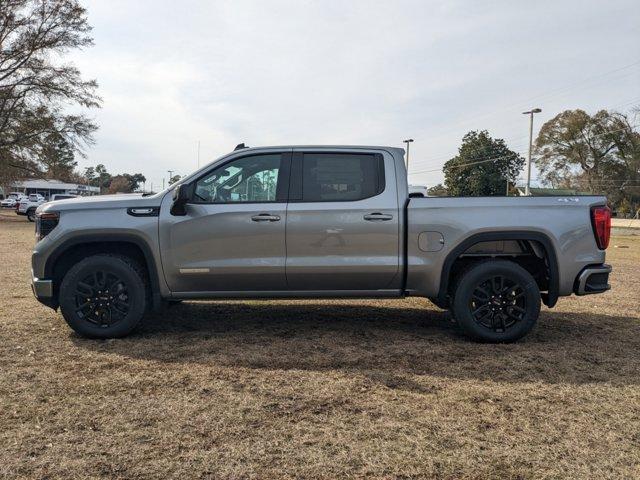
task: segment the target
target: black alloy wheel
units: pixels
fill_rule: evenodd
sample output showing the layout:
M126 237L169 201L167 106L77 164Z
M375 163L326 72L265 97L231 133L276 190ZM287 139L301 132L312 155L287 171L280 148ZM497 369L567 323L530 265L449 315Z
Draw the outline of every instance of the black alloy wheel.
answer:
M473 291L469 307L475 323L499 333L515 326L517 322L523 322L527 309L527 301L524 288L516 281L501 275L496 275L478 284Z
M148 293L145 268L127 256L114 254L97 254L83 259L73 265L63 277L59 290L59 302L61 311L69 326L80 335L89 338L113 338L125 336L135 329L140 322L146 310Z
M541 299L538 285L530 273L519 265L512 261L491 259L471 264L457 275L452 291L451 311L459 326L464 334L478 341L500 343L512 342L524 336L533 328L539 316Z
M112 326L125 319L130 310L129 295L125 281L112 271L97 270L76 283L75 298L75 312L78 317L103 328Z

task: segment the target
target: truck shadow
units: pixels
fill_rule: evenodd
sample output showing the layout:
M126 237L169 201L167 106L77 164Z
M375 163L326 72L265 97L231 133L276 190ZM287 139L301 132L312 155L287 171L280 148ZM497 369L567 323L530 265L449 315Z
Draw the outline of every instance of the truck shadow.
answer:
M341 302L196 302L177 305L148 319L138 333L122 340L99 342L76 339L77 346L98 351L115 353L134 358L165 362L178 362L270 370L340 370L362 375L393 388L416 391L424 389L419 380L422 375L505 382L540 382L562 384L605 383L623 385L640 383L640 336L633 318L574 312L544 311L535 330L520 342L508 345L475 344L459 334L448 313L421 306L414 300L406 308L402 302L370 302L359 304Z

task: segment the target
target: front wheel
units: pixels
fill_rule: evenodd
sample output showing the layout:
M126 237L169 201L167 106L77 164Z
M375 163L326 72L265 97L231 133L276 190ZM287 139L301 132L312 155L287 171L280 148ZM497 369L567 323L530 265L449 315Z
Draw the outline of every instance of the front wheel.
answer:
M34 209L32 209L27 212L27 217L28 221L33 222L35 222L36 216L36 210Z
M60 286L60 306L62 314L69 325L79 335L90 338L113 338L126 336L138 325L144 314L146 307L146 297L145 276L141 267L127 256L99 254L84 259L73 266L65 275Z
M540 292L535 280L528 271L513 262L501 260L489 260L473 265L459 275L453 291L452 314L466 335L478 341L501 343L512 342L521 338L531 330L537 321L540 310Z

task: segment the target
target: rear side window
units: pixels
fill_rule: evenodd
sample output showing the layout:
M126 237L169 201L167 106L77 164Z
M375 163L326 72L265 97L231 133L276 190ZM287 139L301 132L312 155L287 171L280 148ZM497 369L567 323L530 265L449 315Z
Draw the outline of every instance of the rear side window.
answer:
M355 201L365 199L380 194L384 189L384 164L382 155L370 154L316 153L305 153L302 158L302 182L300 195L303 202Z

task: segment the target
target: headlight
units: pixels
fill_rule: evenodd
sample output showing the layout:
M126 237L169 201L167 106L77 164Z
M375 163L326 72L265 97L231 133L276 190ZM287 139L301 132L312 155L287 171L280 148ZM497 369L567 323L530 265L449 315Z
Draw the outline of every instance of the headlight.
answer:
M35 225L36 233L36 241L40 241L45 237L58 225L59 221L59 212L55 212L47 211L49 212L36 213L36 221Z

